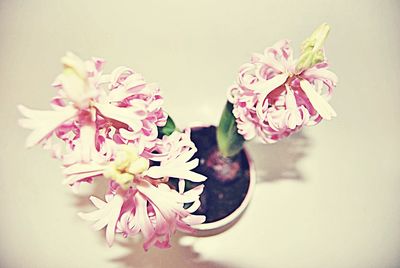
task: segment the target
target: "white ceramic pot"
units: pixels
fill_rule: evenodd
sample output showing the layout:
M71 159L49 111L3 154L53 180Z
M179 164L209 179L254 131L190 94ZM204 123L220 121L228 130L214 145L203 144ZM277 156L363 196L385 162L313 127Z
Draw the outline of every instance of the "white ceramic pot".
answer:
M256 179L256 174L254 164L246 148L243 149L243 150L247 160L249 168L249 183L246 195L241 203L235 210L225 217L221 219L211 222L207 222L202 224L191 226L198 231L194 235L201 236L205 236L214 235L222 232L228 229L237 222L249 204L252 197L255 185ZM206 125L202 124L201 126L192 127L193 130L210 127L210 125ZM215 178L207 178L210 179L217 179ZM229 183L228 185L225 187L229 187Z

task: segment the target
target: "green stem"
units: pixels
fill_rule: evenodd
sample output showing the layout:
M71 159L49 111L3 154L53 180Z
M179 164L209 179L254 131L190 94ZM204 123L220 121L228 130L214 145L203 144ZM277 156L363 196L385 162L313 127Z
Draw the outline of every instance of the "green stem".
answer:
M236 123L236 119L232 113L233 106L231 103L227 102L223 111L217 130L217 141L219 150L224 157L233 157L242 150L244 141L245 141L242 135L238 133L237 125Z

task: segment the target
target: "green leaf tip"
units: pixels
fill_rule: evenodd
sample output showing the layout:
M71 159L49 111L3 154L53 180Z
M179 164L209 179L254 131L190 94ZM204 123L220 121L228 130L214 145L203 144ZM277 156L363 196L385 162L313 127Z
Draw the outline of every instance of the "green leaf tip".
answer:
M168 136L172 134L175 130L177 130L176 126L174 122L170 116L168 116L166 124L162 127L158 127L159 138L163 136L163 135L167 135Z

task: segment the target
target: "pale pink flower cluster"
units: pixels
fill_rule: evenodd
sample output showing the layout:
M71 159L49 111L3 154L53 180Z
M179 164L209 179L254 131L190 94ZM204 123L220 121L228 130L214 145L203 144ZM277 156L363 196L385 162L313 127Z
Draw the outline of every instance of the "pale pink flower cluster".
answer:
M191 215L200 207L200 195L205 187L201 185L185 192L185 180L196 182L201 182L206 179L203 175L190 171L199 164L198 159L190 160L197 150L194 143L190 141L190 130L181 133L175 132L169 136L165 136L157 142L153 153L149 153L146 157L136 155L135 147L122 146L122 150L118 151L113 160L108 163L76 163L64 168L65 179L64 184L74 184L99 178L111 178L108 191L104 201L92 196L90 200L98 209L92 212L79 214L83 219L95 222L94 228L98 230L106 227L106 238L109 245L113 244L115 233L119 233L126 237L135 235L141 231L144 238L144 249L146 250L153 245L161 248L169 247L170 236L177 230L188 232L193 232L191 225L202 224L206 217L198 215ZM178 189L173 189L166 183L170 177L179 178ZM148 160L159 164L150 166ZM146 161L144 165L140 162Z
M17 107L26 118L20 120L20 125L33 130L25 142L28 147L39 144L51 151L53 156L62 161L64 173L66 177L64 183L71 186L76 190L81 183L91 183L100 178L109 180L109 188L104 201L91 195L90 199L97 209L93 212L79 214L82 218L94 222L95 229L106 228L106 237L108 244L112 245L116 232L126 237L141 233L144 238L144 246L146 250L152 246L164 248L169 246L170 237L176 230L193 231L192 225L203 223L206 217L191 215L200 205L200 195L203 189L203 184L185 192L185 179L200 183L207 178L192 171L198 164L198 159L191 159L197 150L190 138L190 131L175 132L160 139L158 128L166 125L167 115L162 108L163 99L157 86L146 83L141 75L126 67L119 67L109 74L103 74L103 60L95 58L84 62L71 52L61 59L65 68L53 84L57 91L57 95L51 103L53 109L49 111L41 111L33 110L21 105ZM179 189L173 189L167 183L170 177L179 179Z
M56 79L53 85L58 90L58 94L51 102L53 110L49 111L38 111L29 109L21 105L17 108L28 118L19 120L22 126L33 130L27 140L26 145L30 147L36 144L42 144L54 150L54 155L71 164L69 160L86 162L98 158L109 158L113 144L132 143L140 147L139 154L145 150L151 150L155 143L158 134L157 127L165 125L167 116L161 107L163 100L159 90L155 84L147 84L141 75L126 67L119 67L110 74L102 74L104 60L95 58L86 62L69 52L62 60L65 69ZM62 147L52 142L52 137L57 137L65 142Z
M315 125L323 119L329 120L337 114L327 102L330 97L337 82L337 78L335 74L328 70L328 64L326 58L321 62L310 67L297 70L296 67L298 60L293 59L293 51L287 40L282 40L272 47L265 49L264 54L253 54L251 62L240 66L239 75L236 82L228 91L228 99L233 105L233 113L236 119L238 131L247 141L257 136L266 143L273 143L297 131L304 126Z

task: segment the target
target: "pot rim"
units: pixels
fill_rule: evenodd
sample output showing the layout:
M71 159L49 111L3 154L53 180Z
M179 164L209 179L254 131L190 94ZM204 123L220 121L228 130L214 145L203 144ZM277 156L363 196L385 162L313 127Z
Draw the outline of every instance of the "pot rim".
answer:
M224 218L221 219L214 222L198 224L199 225L192 225L191 227L196 230L201 231L207 231L219 229L228 225L236 220L242 214L249 204L253 194L256 180L256 173L254 163L246 147L242 147L249 164L249 171L250 175L249 182L249 186L245 197L239 207L234 210L233 212ZM192 129L209 127L213 125L209 124L203 124L201 125L191 126L190 128Z

